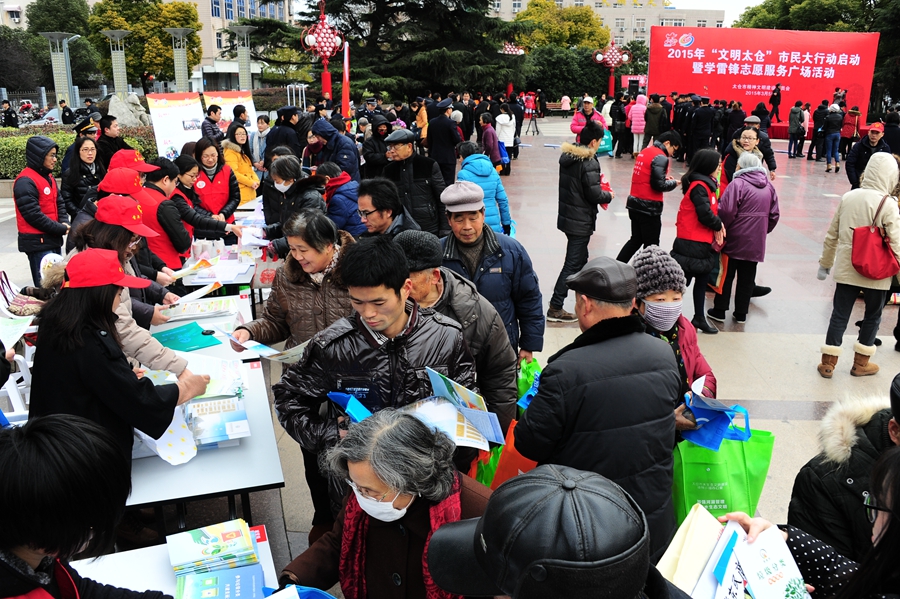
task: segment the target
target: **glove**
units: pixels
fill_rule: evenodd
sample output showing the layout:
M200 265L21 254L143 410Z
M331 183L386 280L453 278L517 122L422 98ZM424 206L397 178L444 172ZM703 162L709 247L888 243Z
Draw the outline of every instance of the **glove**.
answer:
M511 225L502 225L503 233L508 236L510 235L511 231Z
M265 251L269 259L278 259L278 253L274 246L274 241L270 241L266 247L265 246Z
M830 273L831 268L825 268L821 266L819 266L817 276L818 280L825 280L826 278Z

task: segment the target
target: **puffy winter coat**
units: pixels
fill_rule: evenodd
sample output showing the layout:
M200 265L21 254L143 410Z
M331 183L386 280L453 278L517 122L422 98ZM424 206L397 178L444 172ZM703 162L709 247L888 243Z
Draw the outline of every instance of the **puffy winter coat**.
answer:
M213 121L208 115L201 124L201 133L203 137L207 137L218 143L225 139L225 135L220 128L217 121Z
M324 330L339 319L352 314L349 294L340 277L341 253L334 268L325 276L320 284L314 283L310 275L305 272L291 254L287 255L283 265L277 269L270 294L260 317L236 328L248 330L253 340L266 345L271 345L285 341L286 350L309 340L315 334ZM339 252L355 242L351 234L340 230Z
M279 383L273 386L274 404L279 421L288 433L307 451L317 453L334 445L339 439L337 419L323 417L321 410L329 392L336 391L351 393L370 410L375 411L388 407L401 407L431 396L433 391L425 369L429 367L470 389L476 389L474 363L458 323L430 309L419 308L413 301L408 301L406 309L410 317L406 329L388 342L380 344L355 313L338 321L312 337L300 361L288 368Z
M243 154L239 145L226 139L222 141L223 152L226 164L230 167L239 185L240 191L240 205L245 204L255 199L259 193L258 189L253 189L253 184L259 185L260 181L253 167L252 162L250 158Z
M366 227L361 221L358 211L358 195L359 183L350 179L349 175L343 173L338 177L330 179L326 186L326 212L329 218L334 222L338 229L346 231L356 238L366 231Z
M495 129L490 125L482 125L482 145L485 153L490 159L492 163L496 166L501 164L502 160L499 150L499 139Z
M642 94L637 96L636 102L629 113L632 125L631 126L632 133L644 133L646 124L647 97Z
M650 554L658 557L669 543L677 527L672 502L673 464L672 448L675 442L674 410L680 397L681 378L674 354L669 344L646 334L639 315L600 321L551 357L541 374L539 391L515 428L515 447L522 455L541 464L557 464L599 473L620 485L633 497L645 513L650 531Z
M431 307L435 311L453 319L461 325L464 337L475 363L477 385L490 411L497 414L501 428L506 431L516 412L517 391L516 374L518 358L510 342L502 319L491 303L478 292L474 284L459 274L447 268L441 268L444 290L440 299Z
M606 124L600 112L594 109L589 117L582 109L574 114L570 126L570 131L576 135L576 143L580 143L580 134L589 120L597 121L602 127L606 128ZM613 116L615 119L615 114Z
M73 182L70 171L63 173L60 191L65 205L65 209L70 218L73 219L83 205L85 197L91 188L96 188L105 175L106 171L99 162L95 162L93 173L87 163L80 163L79 168L79 174L77 180Z
M601 204L607 204L612 200L611 193L602 190L600 180L600 165L593 150L586 146L562 143L559 161L558 203L557 228L567 234L585 236L591 235L596 227L596 218Z
M506 148L509 149L513 147L515 135L515 118L510 114L501 113L497 118L495 122L495 128L499 142L504 143Z
M432 159L418 154L414 154L405 160L392 161L384 168L383 176L391 180L397 185L403 205L421 229L434 234L440 237L449 233L449 225L445 216L445 208L441 202L440 197L446 186L438 164Z
M846 113L841 130L841 138L851 138L855 135L859 135L859 126L861 113L857 110L851 110Z
M663 209L663 193L675 189L679 182L675 179L667 179L669 164L669 157L663 145L655 141L652 147L646 148L640 152L635 160L635 165L632 175L631 190L626 202L626 209L652 216L661 216Z
M752 169L745 169L737 173L734 180L730 183L719 201L718 214L727 233L723 251L731 258L759 263L764 261L767 234L772 232L777 224L780 214L777 195L763 167Z
M707 274L714 268L718 258L717 253L712 250L713 233L722 228L722 223L718 216L715 196L716 184L710 177L694 172L690 178L690 183L698 182L702 183L693 186L682 198L676 221L676 237L671 254L679 263L686 274L700 276Z
M802 467L796 476L790 501L787 522L832 546L842 555L859 562L872 546L871 529L863 502L871 487L870 473L875 462L885 450L895 447L887 430L892 416L888 397L880 398L849 397L835 403L822 420L818 435L820 452Z
M840 111L833 111L829 110L824 119L822 134L826 136L835 133L840 133L844 122L844 113Z
M789 116L789 133L793 135L798 135L804 132L802 127L803 121L803 112L801 107L794 106L790 109Z
M853 190L860 186L860 176L864 171L872 155L879 152L892 153L892 149L888 146L883 136L873 148L867 135L853 145L846 159L845 167L848 179L851 184Z
M355 182L360 180L359 165L359 153L354 142L337 130L323 118L313 124L311 129L313 133L325 139L326 143L319 156L321 162L331 161L340 166L342 171L347 172Z
M647 106L644 116L645 122L644 132L646 136L655 138L664 131L663 126L664 110L661 104L657 103L652 103Z
M107 171L112 157L118 150L129 150L133 149L130 145L126 143L122 137L113 138L106 135L101 135L97 140L96 144L97 150L97 160Z
M464 158L456 178L461 181L470 181L480 186L484 192L485 214L485 223L497 233L503 233L503 226L511 224L508 198L501 179L499 175L488 157L482 154L474 154Z
M505 235L495 234L488 226L483 229L484 243L481 262L475 273L469 273L463 263L456 238L452 234L441 240L444 249L443 266L461 275L474 283L479 293L493 305L502 319L512 346L516 351L520 348L530 351L542 351L545 324L539 282L530 258L524 247L517 241Z
M372 132L370 137L363 143L362 153L365 160L363 167L364 171L364 178L382 177L383 168L390 162L387 158L386 154L388 147L384 140L386 136L390 135L393 129L387 118L380 114L376 114L373 118L369 125L369 130ZM379 125L386 125L387 129L385 134L379 134L378 129Z
M26 143L26 162L27 166L14 182L13 191L18 231L18 248L19 252L59 251L63 244L63 236L67 231L68 218L62 196L58 192L56 181L50 171L43 166L47 154L58 147L54 141L44 136L32 136ZM41 182L40 190L33 179L25 174L31 174ZM55 208L49 205L55 193ZM43 202L47 210L42 209L42 198L49 198Z
M292 215L306 209L316 209L326 213L326 207L322 196L325 184L325 177L317 175L298 180L284 193L276 189L269 178L265 180L270 184L264 186L263 195L264 201L277 216L277 221L264 227L266 239L273 240L273 244L280 257L286 256L289 250L287 240L283 238L282 226Z
M825 238L819 264L826 269L833 268L834 280L838 283L879 290L889 290L893 277L878 280L869 279L858 273L851 263L851 250L854 227L871 227L877 209L884 196L892 193L898 182L898 166L892 155L880 152L872 156L866 168L860 188L844 193ZM887 198L874 224L882 228L890 240L890 246L896 256L900 257L900 213L896 199Z

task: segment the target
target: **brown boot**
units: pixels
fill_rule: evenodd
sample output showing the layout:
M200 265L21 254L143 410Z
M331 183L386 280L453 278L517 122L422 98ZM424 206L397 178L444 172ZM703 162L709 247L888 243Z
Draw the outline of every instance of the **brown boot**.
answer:
M821 349L822 355L821 362L817 367L819 374L824 378L832 378L834 370L841 352L841 348L837 346L824 345Z
M867 376L876 374L880 368L875 364L870 362L870 357L876 352L876 346L865 346L856 341L854 348L855 353L853 366L851 370L851 375L856 376Z

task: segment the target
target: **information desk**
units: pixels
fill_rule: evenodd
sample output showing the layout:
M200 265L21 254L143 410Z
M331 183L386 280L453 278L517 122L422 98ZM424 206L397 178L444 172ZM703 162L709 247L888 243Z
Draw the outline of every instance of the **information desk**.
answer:
M163 544L156 546L106 555L95 560L91 559L75 561L70 563L81 576L105 584L136 591L155 590L174 596L176 588L175 574L169 560L167 545ZM272 588L278 588L277 576L268 540L264 541L260 539L258 543L258 557L263 568L265 585Z
M132 491L126 505L137 508L157 507L157 528L164 531L161 506L197 500L228 496L231 517L235 517L233 495L242 495L243 518L249 523L253 523L248 493L284 487L284 480L261 363L257 360L241 365L246 388L243 398L251 433L249 437L242 438L237 446L204 450L200 450L194 458L185 464L174 466L157 457L137 459L132 461Z

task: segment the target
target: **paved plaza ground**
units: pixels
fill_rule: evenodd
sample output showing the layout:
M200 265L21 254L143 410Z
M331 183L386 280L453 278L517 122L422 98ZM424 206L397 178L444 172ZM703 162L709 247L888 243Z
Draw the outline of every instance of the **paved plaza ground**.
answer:
M801 466L818 451L816 437L821 417L831 405L849 396L887 396L891 379L900 369L900 353L895 351L891 332L898 319L897 306L886 307L879 336L885 342L872 360L882 368L878 375L862 378L850 377L855 329L851 324L863 315L859 301L843 344L846 349L832 380L822 379L815 370L830 314L834 282L816 280L817 263L825 233L842 194L850 188L844 173L826 173L824 163L787 159L787 141L773 140L778 164L775 186L780 198L781 220L768 239L766 262L758 268L757 283L774 288L770 295L753 300L746 324L736 324L730 318L719 335L700 335L700 347L717 376L719 399L747 407L753 428L774 431L776 439L772 465L759 509L761 515L775 522L785 522L793 478ZM559 148L546 146L571 141L567 118L548 118L540 121L541 136L523 135L520 159L512 163L512 175L504 180L519 238L530 254L541 282L545 308L565 255L565 236L556 229ZM275 426L286 483L285 489L253 495L254 521L268 525L277 569L304 549L312 515L299 447L275 421ZM625 207L633 163L629 158L613 159L603 157L600 164L618 195L607 211L601 211L589 248L591 256L615 256L630 234L630 224ZM16 284L29 284L26 256L17 253L15 221L11 199L0 199L0 266ZM579 334L577 325L548 324L543 352L537 355L541 362ZM225 499L189 505L189 524L225 519ZM666 193L661 246L670 250L675 236L675 217L682 193ZM671 173L680 178L686 165L672 161ZM273 383L281 376L277 364L269 374ZM684 302L685 316L692 317L692 303ZM564 308L573 311L575 299L570 295Z

